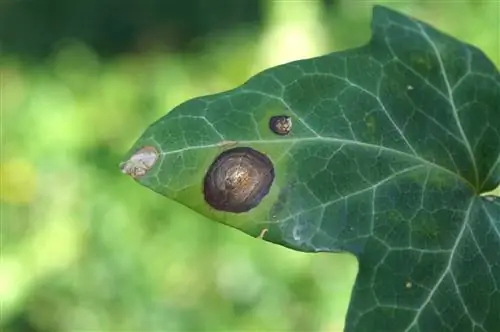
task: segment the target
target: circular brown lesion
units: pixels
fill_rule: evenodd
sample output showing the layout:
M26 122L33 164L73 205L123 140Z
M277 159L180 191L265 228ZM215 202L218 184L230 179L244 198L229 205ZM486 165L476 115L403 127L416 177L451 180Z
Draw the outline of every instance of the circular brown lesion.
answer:
M274 179L274 168L272 163L268 157L259 151L246 147L237 147L223 152L218 156L210 166L205 176L204 183L204 195L205 201L215 210L237 213L246 212L257 206L264 197L268 194Z
M269 121L269 126L272 131L277 134L282 136L287 135L289 134L292 128L292 121L291 117L283 115L278 115L280 116L272 116Z

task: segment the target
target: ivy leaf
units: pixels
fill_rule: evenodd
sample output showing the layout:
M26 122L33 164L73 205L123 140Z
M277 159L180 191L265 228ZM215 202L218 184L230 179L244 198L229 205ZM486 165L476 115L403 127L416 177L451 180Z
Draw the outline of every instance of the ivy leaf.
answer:
M359 268L345 325L345 331L495 331L500 325L500 197L482 195L496 188L500 182L500 75L495 67L480 50L442 33L425 23L380 6L375 6L372 24L372 36L367 44L357 48L289 63L265 70L232 90L187 101L150 126L131 149L121 169L143 185L212 219L286 247L305 252L350 252L357 256Z

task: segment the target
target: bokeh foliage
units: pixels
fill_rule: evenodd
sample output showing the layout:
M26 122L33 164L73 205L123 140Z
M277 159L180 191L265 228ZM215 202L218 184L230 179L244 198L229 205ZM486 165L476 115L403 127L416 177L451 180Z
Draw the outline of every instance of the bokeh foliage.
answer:
M154 48L141 51L131 50L103 58L99 48L79 39L57 40L46 57L26 60L22 54L3 48L0 57L2 133L1 179L2 259L0 263L0 291L2 331L243 331L341 331L351 288L357 269L355 258L347 255L302 254L256 240L230 228L216 224L134 183L119 172L118 164L124 152L150 123L187 98L233 88L251 75L272 65L359 45L368 38L372 4L385 2L338 1L328 10L318 2L283 2L261 1L260 29L245 24L204 37L203 49L193 53L178 49L162 52ZM431 23L440 29L479 47L499 66L500 62L500 4L485 1L457 2L406 1L384 4ZM0 45L5 45L7 34L1 33Z

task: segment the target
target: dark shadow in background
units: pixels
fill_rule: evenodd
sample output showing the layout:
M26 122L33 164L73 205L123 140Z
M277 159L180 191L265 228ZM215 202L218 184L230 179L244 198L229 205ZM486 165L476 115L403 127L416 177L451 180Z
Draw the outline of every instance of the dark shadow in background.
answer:
M263 21L264 0L70 0L2 0L0 7L0 51L5 54L35 60L40 60L51 54L59 42L66 40L80 40L90 47L101 57L112 57L120 54L147 51L153 47L167 52L200 52L203 48L203 43L198 42L211 34L242 28L249 28L258 33ZM327 8L337 0L321 0Z

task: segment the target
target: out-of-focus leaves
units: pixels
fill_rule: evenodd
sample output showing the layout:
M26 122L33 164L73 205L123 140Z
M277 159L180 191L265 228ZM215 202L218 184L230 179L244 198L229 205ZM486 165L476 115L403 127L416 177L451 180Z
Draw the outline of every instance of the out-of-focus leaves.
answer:
M0 165L0 177L2 180L0 184L0 200L5 203L16 204L25 204L31 202L34 197L36 189L36 174L33 165L26 160L20 159L4 160Z
M0 46L3 52L29 58L44 58L51 54L55 46L65 40L81 40L98 51L101 56L112 56L129 52L159 49L174 52L192 50L200 50L200 41L208 36L237 28L258 30L262 20L262 2L251 0L220 0L162 1L153 0L141 1L125 0L117 2L94 0L75 0L70 3L64 0L49 0L27 1L6 0L1 4L0 17Z

